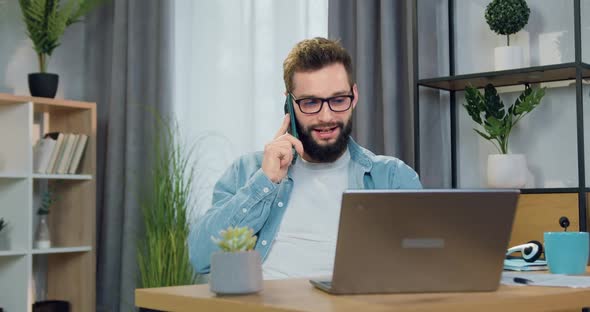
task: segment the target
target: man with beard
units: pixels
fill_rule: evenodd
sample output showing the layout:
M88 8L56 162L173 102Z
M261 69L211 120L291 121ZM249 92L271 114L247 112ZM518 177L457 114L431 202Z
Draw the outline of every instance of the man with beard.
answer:
M319 276L332 274L338 226L341 196L345 189L416 189L421 187L417 174L400 160L389 156L377 156L354 142L350 136L352 125L352 113L358 102L358 88L354 82L351 56L336 42L321 37L300 42L290 52L283 65L286 94L292 96L297 130L300 140L288 133L290 117L287 113L282 124L272 141L268 143L263 151L241 157L231 166L217 183L213 194L212 207L191 230L190 255L194 268L200 273L208 273L210 266L210 255L218 249L211 240L211 236L218 236L220 231L231 226L237 227L248 226L259 236L256 246L263 260L264 279ZM293 148L300 157L293 163Z

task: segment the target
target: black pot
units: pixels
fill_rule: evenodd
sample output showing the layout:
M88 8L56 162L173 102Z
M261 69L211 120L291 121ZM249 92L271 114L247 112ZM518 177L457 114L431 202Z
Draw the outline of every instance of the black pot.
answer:
M39 97L54 98L56 94L58 86L59 77L57 74L45 73L32 73L28 75L29 90L32 96Z
M139 308L139 312L162 312L159 310L157 310L145 308Z
M47 300L45 301L34 302L32 310L34 312L70 312L70 303L66 301L56 300Z

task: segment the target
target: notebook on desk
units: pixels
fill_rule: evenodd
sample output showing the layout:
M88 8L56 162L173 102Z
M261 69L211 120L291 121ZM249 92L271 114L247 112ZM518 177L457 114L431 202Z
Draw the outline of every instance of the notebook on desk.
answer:
M421 292L493 291L499 286L505 253L508 244L519 194L519 190L470 190L447 189L443 190L366 190L347 191L343 194L333 274L328 280L314 279L309 281L319 289L335 294L402 293Z

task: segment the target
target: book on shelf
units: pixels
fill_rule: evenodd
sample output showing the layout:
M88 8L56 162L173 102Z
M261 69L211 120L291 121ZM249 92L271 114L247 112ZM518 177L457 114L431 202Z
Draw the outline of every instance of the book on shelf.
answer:
M51 155L50 160L46 167L44 171L39 173L44 173L48 174L52 173L55 166L56 161L58 157L59 152L63 143L64 136L62 133L56 132L50 132L52 133L47 133L44 137L44 138L48 138L56 141L53 149Z
M73 155L71 165L69 166L68 173L71 174L75 174L77 171L81 161L83 154L85 150L88 139L88 135L82 134L81 133L78 142L77 140L76 148Z
M61 174L66 174L70 165L75 144L76 144L77 136L76 134L66 134L66 138L65 143L63 150L59 163L56 168L57 168L54 173Z
M51 159L52 153L56 143L56 141L50 138L44 138L38 140L33 150L34 152L33 157L34 155L34 172L41 173L45 172Z
M64 155L66 148L66 144L67 146L69 139L70 141L70 135L64 133L62 143L59 148L54 165L52 167L50 172L49 173L53 174L57 173L61 163L63 160Z
M75 174L80 165L88 139L88 135L82 134L65 133L59 132L46 133L43 138L38 140L33 149L34 153L34 172L50 174Z

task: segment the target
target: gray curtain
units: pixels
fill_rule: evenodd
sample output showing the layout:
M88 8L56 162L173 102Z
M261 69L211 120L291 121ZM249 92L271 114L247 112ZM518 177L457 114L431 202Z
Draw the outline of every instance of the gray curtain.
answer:
M414 163L413 143L413 116L411 52L411 1L387 0L329 0L329 38L340 39L344 47L351 53L356 72L356 79L359 89L359 102L355 111L353 135L359 143L376 153L398 157L410 165Z
M86 47L87 71L90 78L86 86L87 99L97 102L98 118L97 223L97 311L130 311L134 305L134 291L138 275L138 267L136 261L136 241L142 230L138 196L149 160L153 128L154 110L166 116L171 110L170 106L171 100L172 2L157 0L117 0L108 2L86 18Z

